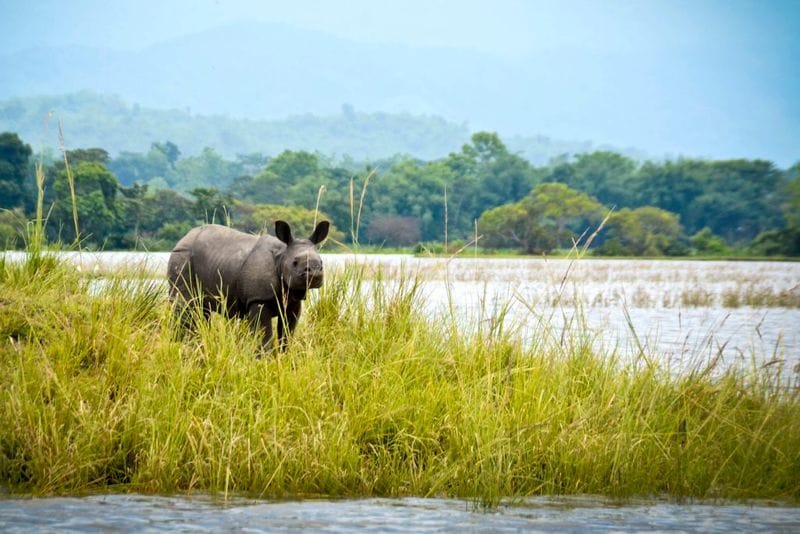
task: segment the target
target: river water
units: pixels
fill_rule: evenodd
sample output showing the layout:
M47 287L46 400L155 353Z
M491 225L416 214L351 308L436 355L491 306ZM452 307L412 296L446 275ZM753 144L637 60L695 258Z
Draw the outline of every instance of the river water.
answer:
M517 328L520 337L563 337L564 333L578 331L577 324L583 323L597 346L624 354L644 353L666 360L678 371L720 354L723 362L761 365L772 362L783 362L789 370L800 364L800 262L733 262L729 261L564 259L514 258L493 259L461 257L450 259L389 255L322 254L327 271L334 271L351 261L381 269L385 281L400 273L418 274L423 281L422 295L427 312L433 314L454 314L467 331L503 312L508 326ZM76 253L70 252L61 254L84 272L100 274L121 269L149 273L162 284L169 254L129 252Z
M430 314L455 314L467 329L502 313L521 336L551 335L558 338L581 322L597 344L624 352L643 350L673 362L678 368L719 354L731 363L744 361L758 366L780 362L795 373L800 367L800 262L719 262L627 260L459 259L449 260L391 255L355 255L323 254L326 270L333 271L352 261L382 269L384 280L399 272L418 274L423 281L423 305ZM540 497L485 510L470 502L451 499L376 499L261 501L237 498L226 501L206 496L149 496L134 494L25 499L0 497L0 531L291 531L351 532L360 530L385 531L702 531L711 532L752 531L800 532L800 508L766 503L707 503L679 504L658 500L628 502L622 505L599 497ZM62 253L79 270L99 275L121 269L148 273L156 284L163 284L168 253ZM16 253L5 253L12 259L21 257Z
M146 496L133 494L53 498L0 500L0 530L6 532L61 531L84 532L174 531L213 532L229 531L252 532L302 531L321 532L376 531L380 532L551 531L607 531L742 532L797 532L800 528L800 509L767 503L741 504L676 504L656 500L631 502L621 505L605 499L593 497L541 497L486 510L470 502L451 499L368 499L285 501L261 501L245 499L220 500L207 497Z

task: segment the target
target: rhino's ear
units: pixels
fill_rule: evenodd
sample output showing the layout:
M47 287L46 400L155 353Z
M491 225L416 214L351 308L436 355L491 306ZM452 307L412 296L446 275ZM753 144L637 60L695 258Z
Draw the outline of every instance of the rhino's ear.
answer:
M313 243L316 245L323 241L328 235L330 225L329 221L321 221L316 227L309 239Z
M288 223L281 220L275 221L275 234L279 240L283 242L288 245L292 243L293 239L290 227Z

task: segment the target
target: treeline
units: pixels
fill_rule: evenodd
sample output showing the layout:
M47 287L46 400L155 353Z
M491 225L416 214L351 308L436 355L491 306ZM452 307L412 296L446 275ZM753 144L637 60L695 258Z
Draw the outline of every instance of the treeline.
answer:
M509 150L495 133L479 132L458 151L430 162L403 156L365 163L346 158L334 161L317 153L287 150L272 158L256 153L228 159L209 147L199 154L183 158L179 146L170 141L153 143L147 153L124 152L113 158L100 147L68 151L69 168L60 157L47 160L33 154L29 146L13 133L0 134L0 231L0 237L7 246L22 246L21 226L34 212L36 191L33 166L37 160L44 165L48 239L69 243L75 239L70 183L73 179L81 241L85 247L113 249L124 248L167 249L193 225L212 220L250 231L268 230L275 218L286 218L302 232L309 231L317 210L335 224L334 239L347 244L359 243L387 247L427 247L438 251L445 240L456 249L479 236L479 246L492 249L509 249L540 255L571 247L576 241L589 242L594 252L607 255L800 255L800 163L785 171L761 160L637 162L618 153L602 151L564 157L539 167Z

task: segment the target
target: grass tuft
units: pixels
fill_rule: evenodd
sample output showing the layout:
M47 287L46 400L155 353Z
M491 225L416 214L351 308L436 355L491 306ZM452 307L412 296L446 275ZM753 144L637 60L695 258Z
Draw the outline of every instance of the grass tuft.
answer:
M519 329L503 323L503 313L466 331L450 316L430 317L421 312L426 283L414 272L390 273L351 264L329 275L325 286L313 295L287 352L258 359L259 340L244 323L215 315L186 333L173 316L163 285L149 283L146 276L89 278L51 256L39 255L35 262L0 261L0 431L0 485L12 492L59 494L108 490L162 493L200 491L268 497L329 496L456 496L493 504L504 498L546 494L602 494L621 498L664 494L674 497L800 500L800 399L790 371L781 365L721 368L715 359L679 375L660 365L653 353L628 362L615 352L598 349L579 319L571 331L554 332L539 317L530 319L542 333L523 342Z

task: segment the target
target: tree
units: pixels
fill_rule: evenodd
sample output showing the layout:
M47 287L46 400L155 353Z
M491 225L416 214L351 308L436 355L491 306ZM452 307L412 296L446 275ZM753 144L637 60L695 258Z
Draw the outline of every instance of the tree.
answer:
M770 230L762 232L750 243L748 249L751 254L767 256L775 256L779 255L794 256L800 256L800 229L794 228L786 228L781 230Z
M324 173L321 168L318 156L310 152L286 150L276 157L270 160L261 172L252 178L240 177L235 181L232 190L243 200L255 203L281 204L286 203L303 205L308 208L316 199L317 191L324 181Z
M140 225L142 232L151 234L155 233L163 226L167 224L180 223L194 224L203 220L197 217L194 202L173 190L163 189L148 194L143 198L142 215Z
M787 183L782 204L782 209L786 227L763 231L752 241L749 248L752 253L760 255L775 255L800 256L800 162L798 162L785 172Z
M788 182L787 184L785 202L783 208L784 215L787 227L800 230L800 162L796 162L786 173Z
M730 253L730 249L722 238L713 234L710 228L706 227L692 236L691 235L690 242L693 253L699 255L721 255Z
M21 208L15 208L13 209L0 209L0 250L16 249L22 248L26 234L26 218L24 213Z
M530 204L529 211L538 214L541 225L546 221L552 221L556 246L561 247L571 247L574 239L580 236L589 224L599 221L602 216L604 209L600 203L585 193L577 191L563 184L557 183L545 183L537 186L523 202ZM571 231L571 239L565 240L568 227Z
M166 154L160 150L152 148L147 154L143 154L128 152L122 152L109 163L108 167L118 178L122 185L128 186L138 183L154 186L160 179L167 185L177 183L177 176L174 166L170 162Z
M418 218L407 216L379 216L373 218L368 225L366 232L366 237L369 243L392 246L409 246L420 242L421 236L421 232Z
M684 254L686 250L680 240L684 234L677 215L655 207L646 206L634 209L625 208L612 214L607 222L605 239L602 245L596 249L598 253L608 255L659 256Z
M784 223L780 207L786 194L787 178L770 162L759 160L730 160L707 162L682 162L687 171L693 173L701 185L701 190L693 199L677 211L690 234L708 226L714 234L724 237L729 244L748 242L763 231L782 227Z
M530 206L526 206L521 202L517 202L490 209L483 213L478 222L479 233L483 236L482 245L488 248L518 248L527 253L533 253L537 254L552 251L556 246L554 235L550 228L536 223L536 215L529 210Z
M471 144L464 145L462 149L463 153L481 165L485 165L500 160L508 155L508 151L505 145L500 139L497 133L481 131L474 134L471 138Z
M135 236L137 241L142 241L146 248L152 250L159 249L168 250L195 225L204 221L196 217L194 203L189 199L174 191L166 189L154 191L142 196L139 227L140 233Z
M172 181L166 180L170 187L182 192L187 192L197 188L214 188L225 191L241 174L239 165L234 162L226 160L212 148L206 147L199 155L178 160L175 165Z
M82 163L98 163L104 166L109 162L110 157L107 151L102 148L90 148L84 149L80 148L67 151L67 160L71 166L76 166ZM64 168L64 164L63 161L59 161L56 165L60 168Z
M632 191L635 206L651 205L675 213L683 213L703 191L702 168L696 161L688 160L682 160L677 162L668 161L663 163L646 162L640 169L632 186Z
M408 157L396 162L386 172L375 175L367 192L367 213L370 217L412 217L417 220L420 231L420 241L437 241L443 239L445 230L444 207L444 194L446 184L456 181L454 175L448 166L440 162L423 163ZM452 189L448 189L448 201L451 197Z
M314 222L325 220L331 221L331 217L323 212L317 213L313 210L295 206L273 205L255 205L242 202L235 202L236 217L232 222L232 226L242 231L254 233L273 233L275 220L283 220L290 223L293 233L297 236L310 236L315 227ZM328 234L329 240L340 241L344 239L344 234L332 224Z
M99 246L109 244L114 247L122 239L125 229L121 219L121 210L117 200L119 184L114 175L101 163L90 161L82 161L72 169L75 187L76 204L81 238L84 243ZM72 216L72 204L70 188L66 169L61 169L54 178L52 193L49 197L53 204L49 227L52 239L58 237L51 234L55 231L60 231L60 239L70 242L76 239Z
M16 133L5 132L0 134L0 209L7 208L24 207L27 203L25 182L29 177L29 159L32 153L30 146L23 143Z
M583 232L582 226L599 219L602 215L603 206L586 194L574 190L564 184L556 183L546 183L537 185L524 200L488 210L482 214L478 222L479 232L484 235L484 244L489 247L519 247L528 253L545 253L559 247L570 246ZM566 240L569 233L570 240Z
M242 175L253 175L258 173L267 165L271 158L259 152L252 152L254 153L241 154L237 154L235 162Z
M577 155L573 162L568 161L557 164L542 180L564 183L573 189L584 192L605 205L612 206L623 206L630 205L631 199L629 184L636 168L636 163L631 159L614 152L604 151L598 151L591 153Z
M191 191L191 195L195 197L194 214L196 218L206 223L213 223L224 224L231 215L231 211L234 204L232 197L214 188L196 188Z
M151 144L151 150L155 150L163 154L171 167L174 167L179 158L181 153L177 145L167 140L164 144L156 142Z
M296 151L286 150L269 162L265 169L281 177L286 183L291 184L306 176L319 174L320 170L320 163L317 155L306 151Z
M511 154L496 133L478 132L472 136L470 144L465 144L460 152L450 154L443 162L449 170L447 183L448 191L449 229L451 234L466 237L472 233L474 220L488 209L520 200L530 191L538 177L528 161L515 154Z
M129 246L135 246L136 242L141 236L141 223L144 216L145 205L145 201L148 191L147 185L143 185L136 183L128 188L120 186L119 190L122 196L118 200L118 211L120 215L120 225L124 228L126 235L126 241Z

